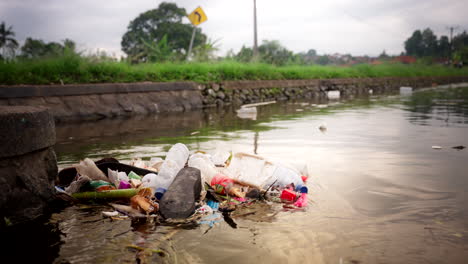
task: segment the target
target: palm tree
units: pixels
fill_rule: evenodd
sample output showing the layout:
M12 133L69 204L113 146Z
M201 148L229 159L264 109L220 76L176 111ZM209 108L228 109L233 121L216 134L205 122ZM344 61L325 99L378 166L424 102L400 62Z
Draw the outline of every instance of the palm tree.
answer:
M0 47L2 50L2 54L4 59L6 59L6 51L9 50L13 50L17 48L18 46L18 42L13 38L15 34L12 30L12 26L11 26L7 28L4 21L0 25Z

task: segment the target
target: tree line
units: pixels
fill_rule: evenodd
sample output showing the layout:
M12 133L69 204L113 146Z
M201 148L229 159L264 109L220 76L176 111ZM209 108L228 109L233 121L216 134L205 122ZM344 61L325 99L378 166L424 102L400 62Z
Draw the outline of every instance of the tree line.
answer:
M192 54L187 54L188 48L192 34L193 26L188 23L184 23L183 19L187 13L185 9L178 6L174 3L163 2L156 8L142 13L130 22L125 33L122 37L121 44L122 51L127 55L126 60L131 63L140 63L193 60L194 61L233 60L241 62L258 62L276 65L347 64L371 62L372 58L366 56L354 57L349 54L341 55L318 55L314 48L305 52L295 53L285 47L277 40L264 40L258 49L259 55L255 58L251 47L244 46L236 53L231 50L225 57L219 58L215 54L218 50L218 41L209 39L200 28L196 28ZM468 35L466 31L454 36L452 40L445 36L437 37L430 28L422 30L417 30L404 42L405 52L401 54L421 58L426 58L461 61L468 63ZM67 38L61 42L48 42L38 39L28 38L20 48L18 43L14 38L15 34L11 26L7 27L3 21L0 25L0 59L5 60L11 59L16 57L20 59L35 59L58 56L66 54L82 54L76 50L75 42ZM377 58L381 60L389 60L393 58L384 52ZM100 57L106 57L105 53ZM15 55L19 49L18 56Z
M404 43L406 55L414 56L420 58L435 58L459 61L468 62L468 35L466 31L456 35L455 35L451 41L448 36L443 35L438 38L430 28L427 28L423 30L415 30L412 35Z
M0 25L0 46L1 50L0 59L5 60L13 58L28 59L36 59L48 57L55 57L64 55L66 53L73 53L77 54L76 47L76 43L70 39L66 39L61 42L63 43L53 42L45 42L39 39L27 38L24 43L19 50L20 51L17 57L16 52L19 47L19 43L14 38L15 34L13 31L11 26L7 27L3 21Z

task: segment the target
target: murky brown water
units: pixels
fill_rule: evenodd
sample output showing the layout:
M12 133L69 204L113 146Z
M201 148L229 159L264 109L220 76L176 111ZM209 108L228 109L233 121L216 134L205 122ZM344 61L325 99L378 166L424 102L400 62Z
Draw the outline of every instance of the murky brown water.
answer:
M326 108L309 102L281 103L259 107L256 120L240 119L232 109L213 110L170 115L57 126L58 143L56 149L61 168L85 157L98 158L112 156L125 161L135 157L164 156L169 147L176 142L183 142L192 150L212 151L221 145L230 150L254 153L277 160L307 163L311 177L308 182L310 202L306 210L294 211L283 209L278 203L271 206L259 205L254 214L248 213L235 217L236 229L221 221L213 226L204 225L188 228L155 225L150 222L112 221L102 218L100 212L107 207L70 207L52 216L50 221L56 235L49 239L48 258L57 263L135 263L137 252L127 246L137 244L148 248L163 249L167 254L146 257L147 262L181 263L468 263L468 149L458 151L450 147L461 145L468 146L468 88L420 91L410 96L394 96L375 97L330 104ZM328 131L322 132L317 128L324 124ZM433 145L443 146L441 150L431 149Z

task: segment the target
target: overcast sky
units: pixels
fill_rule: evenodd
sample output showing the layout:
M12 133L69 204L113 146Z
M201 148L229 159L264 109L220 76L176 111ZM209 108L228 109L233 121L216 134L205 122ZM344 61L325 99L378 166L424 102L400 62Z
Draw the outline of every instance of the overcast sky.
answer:
M321 1L299 0L257 0L258 32L258 40L278 40L288 49L298 52L314 49L320 54L341 53L350 53L354 55L379 55L384 49L390 54L398 54L404 50L403 43L415 30L430 27L437 35L448 34L448 26L459 25L458 32L468 29L467 0L327 0ZM130 21L143 12L157 7L162 1L144 0L6 0L0 0L0 21L5 21L8 26L12 26L20 43L28 37L37 38L49 41L60 41L66 38L74 40L78 45L79 49L94 52L98 49L117 55L121 55L120 41ZM219 55L225 55L228 50L232 49L236 52L244 45L253 46L253 0L180 0L175 2L189 13L199 5L203 8L209 20L199 26L211 40L219 40L220 48Z

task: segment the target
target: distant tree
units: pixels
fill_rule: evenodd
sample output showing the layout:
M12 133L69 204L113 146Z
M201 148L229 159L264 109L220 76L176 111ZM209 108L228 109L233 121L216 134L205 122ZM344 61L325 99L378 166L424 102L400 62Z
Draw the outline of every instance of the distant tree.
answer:
M21 57L29 59L32 59L46 57L55 57L63 55L65 52L76 53L76 46L75 42L69 39L63 40L63 45L56 42L52 42L46 43L42 40L39 39L27 38L25 42L21 48Z
M36 58L44 56L47 52L46 48L46 44L41 40L37 39L33 39L28 37L25 41L25 42L21 48L21 53L22 57L27 58Z
M383 52L377 57L380 59L387 59L391 57L386 53L386 50L381 51Z
M450 56L450 45L449 38L446 36L441 36L438 41L437 55L440 57L447 58Z
M406 54L411 56L422 57L448 57L450 53L450 45L449 40L447 36L442 36L438 39L434 32L429 28L427 28L421 32L420 30L416 30L410 38L405 41L405 46ZM455 37L454 42L455 44Z
M77 53L76 47L76 43L72 40L68 39L64 39L66 40L63 40L63 44L64 50L65 51L73 53Z
M423 39L422 34L420 30L415 30L411 37L406 40L404 44L405 46L405 50L407 55L419 57L423 55L424 51L423 44Z
M330 59L329 59L328 55L321 55L323 56L318 56L317 61L318 64L322 65L326 65L330 63Z
M298 61L298 64L302 64L306 65L313 64L315 61L317 57L317 53L315 49L310 49L306 52L301 52L294 55L300 58L295 60Z
M463 62L464 65L468 65L468 46L464 46L464 47L459 49L455 51L454 56L455 61L459 62Z
M462 32L462 33L455 36L454 37L452 41L453 43L453 50L459 50L463 49L468 46L468 35L466 31Z
M245 62L250 62L253 56L253 49L248 47L242 46L242 47L239 52L235 55L235 58L237 61L247 63Z
M430 28L426 28L422 33L423 56L435 56L437 51L438 45L437 37Z
M123 35L121 43L122 49L133 62L143 62L155 59L148 52L146 43L159 43L167 35L167 45L171 48L171 52L176 53L176 57L186 56L192 33L193 28L191 24L182 23L182 19L186 16L186 9L178 7L175 3L162 2L157 9L152 9L141 14L129 23L126 33ZM197 28L194 43L194 48L200 45L205 44L207 36L202 33L200 28Z
M14 38L15 34L12 29L12 26L11 26L7 28L4 21L0 25L0 47L2 50L2 59L7 59L8 55L12 53L14 54L14 52L18 46L18 42Z
M462 32L462 33L455 36L454 37L452 41L453 45L452 44L453 54L453 59L460 62L463 62L465 65L468 64L468 35L466 31Z
M300 55L296 55L291 51L288 50L280 44L280 42L276 40L263 40L262 44L258 47L259 55L258 61L264 63L282 66L286 64L300 63L302 61ZM248 47L242 46L241 50L233 57L238 61L243 62L251 62L253 57L253 49Z
M313 57L317 56L317 51L314 49L309 49L307 53L305 54L308 56Z
M294 60L295 59L292 51L287 50L286 48L281 45L279 41L275 40L263 40L262 44L258 48L260 56L260 61L265 63L277 65L284 65Z

